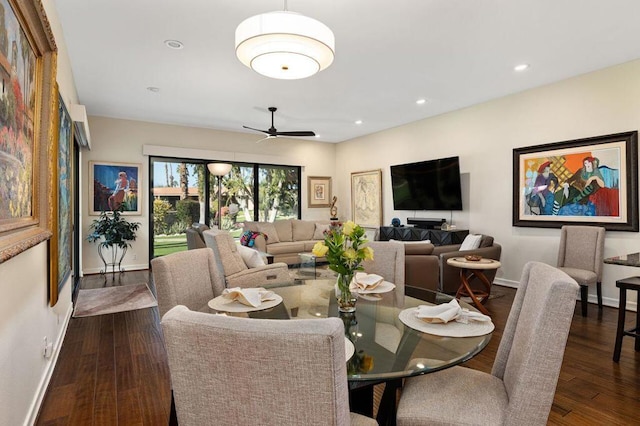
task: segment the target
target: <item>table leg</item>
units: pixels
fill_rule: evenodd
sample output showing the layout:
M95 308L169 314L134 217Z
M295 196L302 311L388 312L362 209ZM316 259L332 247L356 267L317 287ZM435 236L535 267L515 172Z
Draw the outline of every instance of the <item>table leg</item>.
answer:
M370 417L373 417L373 407L374 401L373 384L361 385L357 385L355 386L350 384L349 399L350 411Z
M622 342L624 330L626 307L626 289L620 288L619 302L618 321L615 344L614 348L613 361L617 363L619 362Z
M479 299L471 288L466 275L467 273L466 269L462 268L460 272L461 285L456 294L456 298L460 298L461 296L465 295L471 298L473 303L478 309L481 312L486 315L490 315L489 312L482 303L484 300L488 299L490 290L490 284L484 275L481 270L472 271L472 275L476 275L487 289L488 292L479 294L483 299Z
M402 387L402 379L397 379L386 382L383 394L381 398L376 419L380 426L396 426L396 414L397 408L396 404L397 394L397 390Z

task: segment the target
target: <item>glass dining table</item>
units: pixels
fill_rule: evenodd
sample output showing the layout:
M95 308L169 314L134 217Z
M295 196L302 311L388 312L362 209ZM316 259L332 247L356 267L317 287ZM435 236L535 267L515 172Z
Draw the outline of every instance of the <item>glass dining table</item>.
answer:
M316 279L296 282L288 285L270 285L265 287L282 297L283 301L275 307L258 311L228 314L253 318L278 319L301 319L339 317L344 323L346 338L354 344L353 354L347 361L347 373L350 391L350 409L372 417L374 395L373 386L385 382L385 389L380 401L377 418L379 424L395 424L396 393L404 378L434 372L465 362L483 350L491 339L491 333L473 337L444 337L426 333L407 326L398 318L402 310L425 304L439 304L448 302L454 297L440 293L407 286L403 289L396 289L386 293L359 295L356 312L347 314L338 312L335 293L335 279ZM474 310L468 303L460 302L461 306Z

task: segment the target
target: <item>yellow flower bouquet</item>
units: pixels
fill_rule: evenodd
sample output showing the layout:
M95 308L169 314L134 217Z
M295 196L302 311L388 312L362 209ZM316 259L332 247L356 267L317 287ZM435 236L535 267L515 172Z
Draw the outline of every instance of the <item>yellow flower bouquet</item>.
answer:
M362 264L363 260L373 260L373 251L370 247L366 246L365 229L351 221L343 223L333 221L330 227L325 233L324 241L317 242L312 251L315 256L326 257L329 264L329 268L338 274L338 286L340 293L338 300L339 310L343 312L355 312L355 300L349 288L355 272L363 270Z

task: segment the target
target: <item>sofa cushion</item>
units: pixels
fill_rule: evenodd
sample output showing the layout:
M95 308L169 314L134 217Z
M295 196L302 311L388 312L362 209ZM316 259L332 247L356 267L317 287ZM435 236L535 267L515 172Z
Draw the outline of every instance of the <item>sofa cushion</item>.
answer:
M309 240L313 239L313 235L315 230L315 223L311 221L303 220L292 220L293 241L302 241Z
M480 243L479 248L489 247L493 246L494 242L494 238L490 236L484 235L483 234Z
M312 238L310 239L317 240L324 240L324 232L328 230L329 229L331 225L329 224L315 223L315 230Z
M289 242L293 241L292 232L292 226L290 218L285 220L277 220L273 222L275 228L278 235L279 242Z
M241 245L237 247L238 251L247 267L251 269L252 268L260 267L265 265L264 259L260 253L256 250Z
M302 242L304 245L304 252L311 252L313 248L317 242L317 240L308 240Z
M465 237L465 238L462 244L459 249L459 251L464 251L473 250L479 248L482 237L482 235L478 234L470 234Z
M280 243L279 235L273 223L269 222L257 222L257 231L267 235L266 240L267 244Z
M283 242L276 244L271 244L267 246L268 252L270 254L277 255L281 254L285 254L300 253L305 251L305 247L304 242Z
M243 228L246 232L248 230L254 232L259 232L258 229L258 222L249 221L245 221L244 223L243 221Z
M428 242L418 241L414 242L404 242L405 251L405 255L430 255L434 249L434 245Z

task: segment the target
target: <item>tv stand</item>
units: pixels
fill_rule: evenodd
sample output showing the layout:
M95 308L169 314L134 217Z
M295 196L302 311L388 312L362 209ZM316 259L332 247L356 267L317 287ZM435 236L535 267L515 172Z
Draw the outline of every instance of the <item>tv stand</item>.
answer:
M439 229L442 224L446 222L446 220L441 218L440 219L426 218L408 218L407 223L419 228L426 229Z
M430 240L432 244L437 246L442 245L461 244L470 231L466 230L447 230L426 229L415 227L396 227L384 226L380 228L379 239L382 241L396 240L405 241L413 241Z

